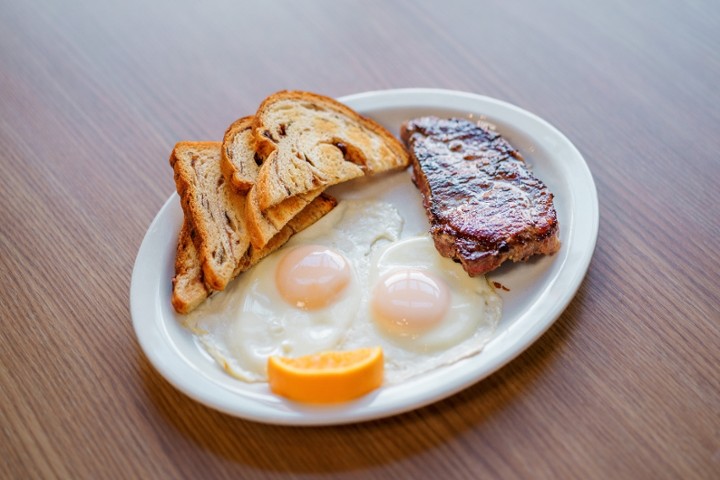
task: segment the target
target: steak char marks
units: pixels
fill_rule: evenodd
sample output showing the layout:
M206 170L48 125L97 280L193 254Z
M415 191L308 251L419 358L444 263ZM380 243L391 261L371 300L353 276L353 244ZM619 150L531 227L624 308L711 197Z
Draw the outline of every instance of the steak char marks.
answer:
M441 119L434 117L422 117L405 122L401 129L401 137L410 150L413 169L413 181L422 194L424 207L431 224L431 235L440 254L460 262L470 276L482 275L498 267L506 260L523 261L536 254L553 254L560 248L559 229L552 195L543 182L534 177L519 152L497 133L465 119Z

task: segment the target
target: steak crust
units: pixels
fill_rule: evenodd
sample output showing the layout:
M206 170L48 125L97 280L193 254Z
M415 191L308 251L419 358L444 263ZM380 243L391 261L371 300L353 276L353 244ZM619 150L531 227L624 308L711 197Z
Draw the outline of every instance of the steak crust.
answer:
M560 248L558 220L553 203L553 195L542 181L534 177L519 152L496 132L465 119L442 119L435 117L422 117L405 122L401 128L401 137L410 151L413 171L413 181L422 194L424 206L431 225L430 233L440 254L460 262L470 276L482 275L497 268L506 260L523 261L536 254L553 254Z

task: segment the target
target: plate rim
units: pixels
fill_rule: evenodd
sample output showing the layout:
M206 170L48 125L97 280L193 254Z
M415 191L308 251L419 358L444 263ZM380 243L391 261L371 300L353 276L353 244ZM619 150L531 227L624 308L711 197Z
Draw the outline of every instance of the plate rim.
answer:
M187 372L179 373L174 362L185 361L174 346L165 344L167 337L163 335L162 320L157 304L151 313L141 300L154 298L147 289L159 296L160 285L153 285L144 274L141 260L160 248L151 242L163 222L168 222L173 208L179 208L178 193L173 192L154 217L143 238L132 271L130 290L130 311L136 337L145 355L156 370L177 389L202 404L233 416L269 424L301 426L335 425L361 422L395 415L422 407L448 397L486 378L515 359L549 329L571 302L586 275L596 246L599 227L599 207L596 186L591 172L582 154L568 138L554 126L539 116L506 101L470 92L433 88L403 88L367 91L339 97L338 101L349 104L363 116L367 110L398 108L436 108L478 111L477 106L462 106L466 101L490 107L491 111L511 112L522 119L541 126L550 132L568 148L578 162L574 165L585 178L585 198L590 200L586 220L587 249L577 261L567 282L571 288L562 292L542 321L533 322L523 336L501 351L490 367L475 375L464 375L411 402L394 399L382 405L371 408L374 395L336 407L311 407L299 406L288 411L278 411L272 407L256 408L243 408L245 402L236 393L219 386L203 376L201 383L207 390L199 389L195 381L188 381ZM483 114L494 116L483 109Z

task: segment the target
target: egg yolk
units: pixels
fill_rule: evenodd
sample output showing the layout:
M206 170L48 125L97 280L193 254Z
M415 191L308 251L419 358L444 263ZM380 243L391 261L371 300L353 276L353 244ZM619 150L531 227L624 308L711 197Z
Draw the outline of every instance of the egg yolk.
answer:
M374 319L379 326L390 333L402 335L421 333L435 326L442 320L449 308L450 302L450 294L448 286L439 278L429 272L413 269L402 269L383 276L373 290L371 304Z
M346 259L338 252L327 247L315 245L307 245L297 247L289 251L279 262L275 273L275 278L277 289L284 300L296 307L310 310L322 308L331 303L347 286L351 277L350 267Z

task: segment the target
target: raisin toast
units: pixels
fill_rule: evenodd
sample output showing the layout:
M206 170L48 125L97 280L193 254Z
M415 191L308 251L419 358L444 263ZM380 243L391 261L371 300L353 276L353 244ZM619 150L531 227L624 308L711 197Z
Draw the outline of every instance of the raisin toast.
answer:
M205 284L201 263L193 238L196 234L189 219L185 218L178 238L175 262L175 274L172 281L172 291L171 302L175 310L179 313L188 313L202 303L210 295L211 289Z
M261 161L256 151L254 136L252 135L253 117L247 116L237 120L230 125L224 135L222 146L222 168L238 192L244 192L248 190L254 185Z
M238 194L227 180L221 168L221 142L179 142L175 147L170 157L170 163L173 168L176 187L185 217L191 223L195 246L202 268L205 283L213 290L223 290L233 276L236 266L248 249L249 239L244 219L245 197Z
M358 177L405 167L409 162L408 154L401 143L381 125L360 115L348 107L331 98L307 92L281 91L270 96L263 101L254 117L253 132L259 167L255 184L250 188L246 203L248 227L252 244L257 247L263 247L285 224L293 209L303 208L328 187Z

